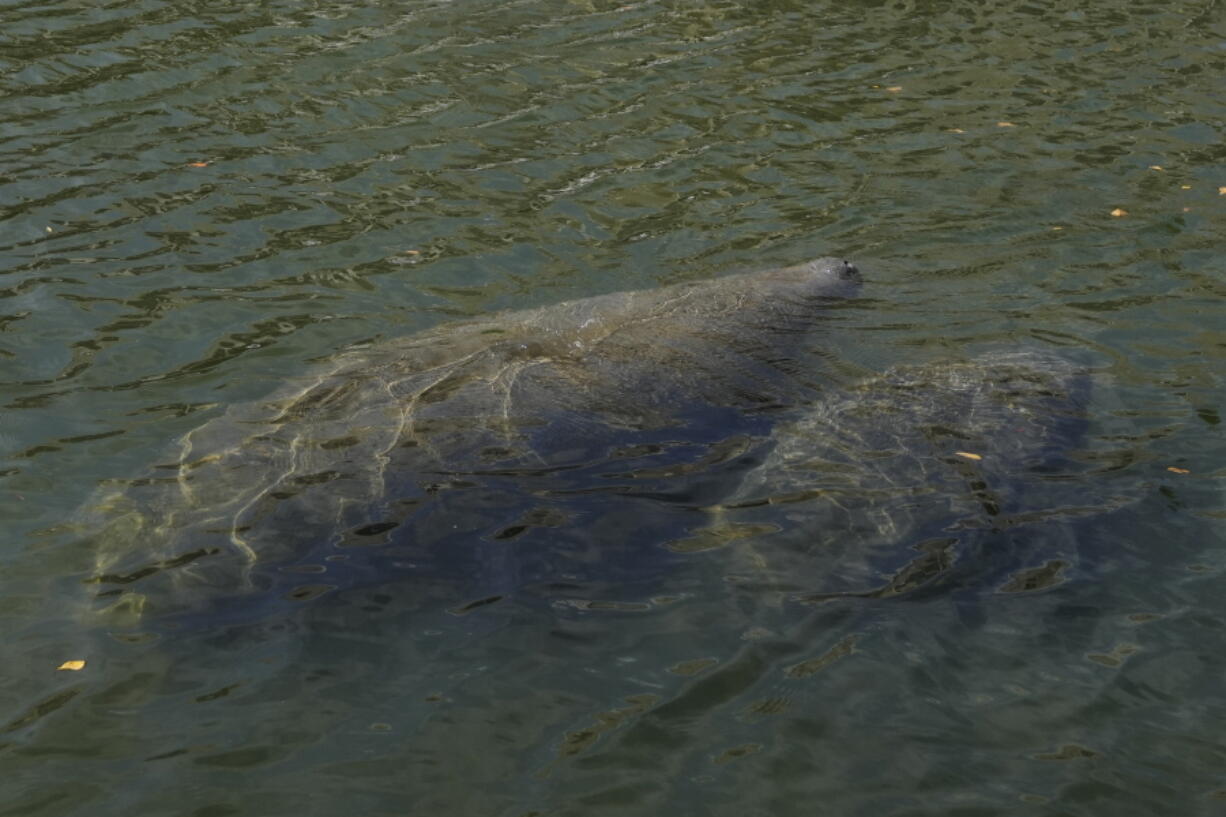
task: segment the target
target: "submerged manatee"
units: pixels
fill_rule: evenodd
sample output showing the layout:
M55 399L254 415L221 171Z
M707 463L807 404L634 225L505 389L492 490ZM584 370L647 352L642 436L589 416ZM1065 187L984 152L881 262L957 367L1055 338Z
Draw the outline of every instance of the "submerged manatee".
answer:
M651 290L612 294L455 324L348 353L268 400L237 406L182 438L178 459L97 504L99 570L93 581L111 609L213 610L222 593L304 598L396 570L407 577L452 574L478 592L504 593L526 579L514 574L534 558L528 579L569 576L566 564L604 560L600 569L616 574L617 554L595 552L620 538L593 539L584 532L626 522L627 510L614 501L626 488L610 478L620 469L656 467L664 484L669 474L713 468L747 450L771 409L795 404L810 373L796 359L830 301L856 293L861 278L853 264L821 258L806 264ZM550 548L489 548L489 542L514 538L531 529L552 530ZM358 546L380 545L379 563L350 558Z
M772 451L719 508L719 521L694 541L735 540L743 530L753 532L749 566L737 580L756 588L772 587L793 601L820 602L842 597L882 598L959 585L1010 592L1041 589L1057 583L1078 554L1069 538L1070 522L1102 511L1102 500L1069 493L1084 467L1073 459L1084 439L1090 380L1087 368L1045 351L989 352L969 360L894 367L847 390L828 391L797 419L774 428Z

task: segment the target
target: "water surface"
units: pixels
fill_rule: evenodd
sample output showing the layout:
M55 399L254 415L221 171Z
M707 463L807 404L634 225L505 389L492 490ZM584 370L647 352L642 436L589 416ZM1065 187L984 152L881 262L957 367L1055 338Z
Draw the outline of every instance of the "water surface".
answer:
M51 0L0 4L0 507L7 535L0 557L0 778L10 814L484 814L1211 814L1226 796L1221 732L1222 522L1223 214L1226 35L1220 3L733 3L488 2L93 4ZM1016 593L990 568L925 592L801 604L768 581L738 581L755 565L809 585L794 550L772 553L765 531L788 526L790 508L745 511L747 526L630 589L615 554L582 575L584 599L637 605L492 604L463 615L377 575L300 610L174 633L149 622L120 627L97 617L90 595L98 554L70 523L100 490L166 462L182 435L346 350L468 317L784 264L829 253L856 258L869 277L861 297L833 318L813 381L849 385L901 363L920 367L993 349L1033 349L1083 363L1094 373L1081 436L1065 465L1068 499L1088 512L979 539L984 565L1069 561L1059 580ZM665 535L623 516L601 535L660 552ZM82 658L85 670L55 672L61 661Z

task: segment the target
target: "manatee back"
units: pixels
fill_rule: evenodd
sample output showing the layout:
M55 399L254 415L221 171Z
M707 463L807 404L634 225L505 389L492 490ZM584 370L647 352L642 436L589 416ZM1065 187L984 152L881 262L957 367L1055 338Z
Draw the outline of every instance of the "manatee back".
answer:
M777 534L762 539L758 549L774 558L763 561L779 576L805 576L805 580L789 583L797 598L818 599L840 594L897 595L953 573L956 561L974 560L969 551L994 534L1078 513L1065 487L1080 468L1074 457L1084 438L1091 377L1085 367L1049 353L1033 351L990 352L967 361L896 367L851 387L825 396L795 421L779 425L772 434L773 450L724 504L729 519L749 524L757 508L770 507ZM1015 555L1001 561L1017 567Z
M285 570L315 570L317 589L352 581L344 572L364 548L396 553L383 564L406 564L425 572L474 562L458 550L479 554L491 531L513 528L538 496L558 490L600 498L570 516L611 519L620 505L608 499L606 472L620 451L656 444L655 468L671 455L703 461L703 447L763 432L762 409L798 400L804 387L797 349L820 325L820 312L855 286L844 265L824 262L645 291L613 294L459 323L347 353L263 401L239 405L183 437L170 462L98 501L88 523L99 529L97 583L105 603L116 599L137 609L148 600L163 608L190 607L211 594L268 592L284 585Z

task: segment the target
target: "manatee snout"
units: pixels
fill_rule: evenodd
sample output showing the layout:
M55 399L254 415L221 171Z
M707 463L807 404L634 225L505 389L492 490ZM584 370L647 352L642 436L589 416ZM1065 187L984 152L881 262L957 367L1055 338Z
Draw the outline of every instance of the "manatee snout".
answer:
M831 258L821 258L808 263L814 272L823 277L833 281L842 281L856 283L861 283L863 279L858 266L854 263L845 259Z
M847 297L855 295L859 290L863 280L859 267L854 263L845 259L834 257L822 257L791 268L785 268L787 272L799 275L798 283L812 294L833 297Z

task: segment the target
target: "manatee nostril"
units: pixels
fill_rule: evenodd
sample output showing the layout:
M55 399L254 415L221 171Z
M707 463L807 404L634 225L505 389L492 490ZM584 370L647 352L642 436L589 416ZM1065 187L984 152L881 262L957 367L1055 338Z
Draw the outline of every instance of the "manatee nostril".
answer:
M842 268L839 273L841 278L846 279L859 279L859 271L857 266L845 260L844 259Z

